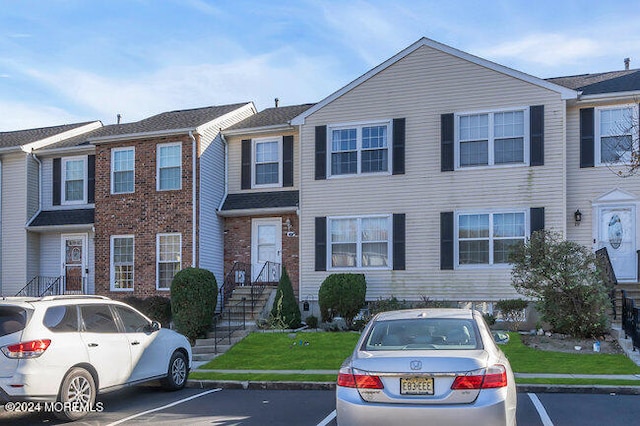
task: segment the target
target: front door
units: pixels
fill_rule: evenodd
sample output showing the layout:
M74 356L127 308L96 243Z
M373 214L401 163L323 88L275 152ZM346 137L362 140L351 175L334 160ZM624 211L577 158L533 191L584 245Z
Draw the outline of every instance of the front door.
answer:
M611 261L616 278L620 281L636 281L637 265L635 235L635 208L632 204L626 206L603 206L598 209L599 223L597 248L606 247Z
M282 259L281 250L282 238L282 222L281 218L270 218L266 219L252 219L252 277L254 281L259 277L263 281L275 282L279 281L279 269Z
M85 234L76 234L72 235L62 235L62 274L64 278L65 286L65 293L76 294L83 294L85 291L84 284L85 270L86 244L87 238Z

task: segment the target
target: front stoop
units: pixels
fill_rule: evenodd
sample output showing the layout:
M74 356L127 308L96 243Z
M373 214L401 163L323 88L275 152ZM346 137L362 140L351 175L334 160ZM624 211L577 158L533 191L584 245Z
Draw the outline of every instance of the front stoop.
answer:
M640 306L640 283L634 282L632 283L619 283L615 285L615 295L616 319L613 318L613 313L610 309L610 315L612 326L619 328L621 327L622 309L622 291L620 290L625 290L628 297L635 300L636 306Z
M197 339L195 344L192 348L193 357L193 361L199 361L206 362L228 351L230 348L249 334L257 329L255 323L247 324L244 329L234 330L229 338L229 325L219 325L217 335L217 345L216 342L216 333L212 331L208 333L206 338Z

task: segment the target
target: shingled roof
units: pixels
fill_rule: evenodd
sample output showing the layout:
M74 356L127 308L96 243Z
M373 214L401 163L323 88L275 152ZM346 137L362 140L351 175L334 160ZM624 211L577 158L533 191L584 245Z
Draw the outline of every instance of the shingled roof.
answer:
M640 69L627 70L570 76L551 78L547 79L547 81L575 90L581 91L583 95L590 95L612 93L640 91Z
M282 125L288 125L293 118L302 113L314 105L315 104L310 103L306 104L268 108L253 115L227 128L227 130L252 129Z
M0 148L8 148L17 147L42 140L95 122L94 120L86 122L47 127L23 130L4 132L0 132Z

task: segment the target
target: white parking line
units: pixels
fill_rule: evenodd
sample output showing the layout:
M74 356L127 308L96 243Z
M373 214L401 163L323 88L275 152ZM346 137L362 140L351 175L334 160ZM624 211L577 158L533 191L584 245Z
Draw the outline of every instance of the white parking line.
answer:
M115 426L138 417L168 408L169 408L179 404L216 392L223 390L220 388L216 388L182 399L163 406L135 414L115 422L109 424L106 426Z
M543 405L539 399L536 394L528 393L528 395L537 411L544 426L554 426Z
M325 426L327 425L336 418L336 410L333 410L328 416L319 423L318 424L317 426Z

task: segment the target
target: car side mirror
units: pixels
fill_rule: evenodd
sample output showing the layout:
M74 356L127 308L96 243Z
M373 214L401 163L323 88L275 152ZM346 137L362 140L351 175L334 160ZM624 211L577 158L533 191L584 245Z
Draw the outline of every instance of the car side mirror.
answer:
M146 330L147 331L152 333L157 331L160 330L161 326L161 324L160 323L156 321L152 321L151 323L147 325Z
M510 338L509 334L505 332L501 331L493 331L493 335L494 341L498 344L505 344L509 342Z

